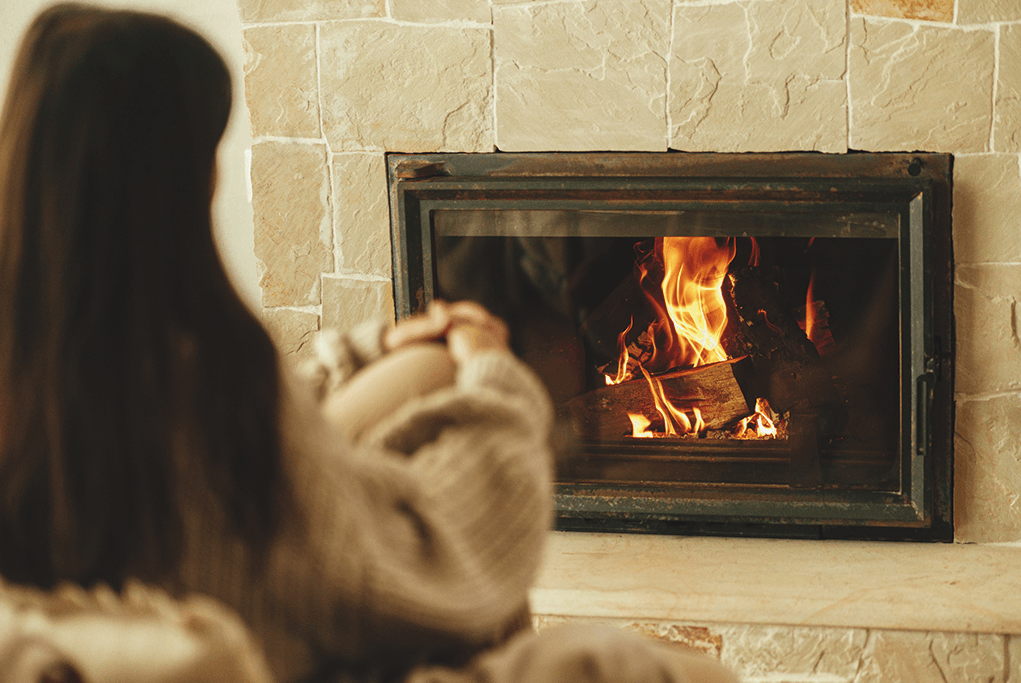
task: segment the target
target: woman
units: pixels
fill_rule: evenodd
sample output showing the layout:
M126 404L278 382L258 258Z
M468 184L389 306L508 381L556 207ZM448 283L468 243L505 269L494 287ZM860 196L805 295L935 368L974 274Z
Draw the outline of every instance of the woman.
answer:
M551 681L613 653L613 666L643 662L675 681L682 671L720 672L708 662L628 643L616 635L516 636L509 644L466 663L519 624L549 519L548 399L535 376L508 352L504 325L472 303L444 305L386 331L366 328L328 343L314 383L295 380L282 369L269 338L232 289L216 254L210 222L217 147L231 106L230 77L221 59L201 37L164 17L62 4L43 12L30 28L18 54L0 128L0 414L0 572L7 580L50 587L61 581L118 586L133 577L178 593L208 593L237 610L258 635L279 681L332 671L361 681L492 675L512 681L526 659Z

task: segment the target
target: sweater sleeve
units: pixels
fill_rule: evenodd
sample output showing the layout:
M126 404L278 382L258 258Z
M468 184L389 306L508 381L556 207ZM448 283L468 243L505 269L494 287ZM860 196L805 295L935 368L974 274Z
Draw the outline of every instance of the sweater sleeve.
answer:
M355 447L338 438L310 439L318 430L302 430L302 456L296 466L295 490L307 512L310 561L320 573L320 612L319 647L349 658L375 660L381 657L420 659L457 647L489 643L525 605L528 591L537 570L551 514L551 461L547 444L552 411L544 388L536 376L509 352L492 351L479 354L459 367L455 385L403 405L374 429Z
M382 339L387 326L383 321L367 321L346 332L332 328L321 331L315 338L315 356L298 366L298 375L313 388L316 400L321 401L330 393L335 391L357 371L384 354Z

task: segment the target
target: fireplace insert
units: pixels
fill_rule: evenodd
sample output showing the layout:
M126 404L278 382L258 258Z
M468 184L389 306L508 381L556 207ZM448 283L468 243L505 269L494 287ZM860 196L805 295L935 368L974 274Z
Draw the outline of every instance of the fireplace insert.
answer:
M394 281L398 318L421 311L432 298L476 300L510 322L513 349L543 378L557 409L555 520L559 529L687 534L946 540L952 539L953 329L952 309L951 156L936 154L649 154L633 153L497 154L388 154Z

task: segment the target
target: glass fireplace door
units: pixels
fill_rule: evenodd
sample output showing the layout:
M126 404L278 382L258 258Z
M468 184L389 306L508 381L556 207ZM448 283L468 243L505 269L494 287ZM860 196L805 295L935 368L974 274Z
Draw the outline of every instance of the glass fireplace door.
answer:
M476 300L510 322L513 349L545 382L557 410L557 509L560 528L710 533L839 535L873 528L934 529L936 497L944 507L943 467L934 464L933 445L933 401L944 338L935 327L932 267L934 203L939 195L931 178L911 176L911 160L900 178L693 177L682 169L674 175L479 175L477 168L451 173L449 157L415 157L415 172L441 162L438 173L400 180L400 157L391 159L394 213L406 219L395 227L396 298L401 314L413 313L433 298Z

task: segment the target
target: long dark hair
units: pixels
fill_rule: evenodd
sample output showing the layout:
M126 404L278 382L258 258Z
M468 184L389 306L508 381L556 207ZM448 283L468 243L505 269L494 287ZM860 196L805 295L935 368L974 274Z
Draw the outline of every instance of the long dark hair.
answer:
M164 580L180 557L183 527L178 500L190 477L200 478L221 499L236 533L258 545L272 536L280 505L278 408L280 389L277 355L269 338L228 281L212 239L211 214L216 150L231 108L231 77L222 59L202 37L166 17L63 3L41 13L29 28L16 59L0 125L0 572L10 580L47 586L59 580L119 583L128 576ZM181 465L182 452L198 465L189 471Z

